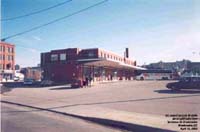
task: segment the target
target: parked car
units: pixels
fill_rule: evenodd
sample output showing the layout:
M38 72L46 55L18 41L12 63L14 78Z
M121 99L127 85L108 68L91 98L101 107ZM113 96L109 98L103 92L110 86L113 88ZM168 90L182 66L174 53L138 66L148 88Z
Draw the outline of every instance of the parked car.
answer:
M168 83L167 85L167 89L168 88L172 90L190 89L200 89L200 77L184 77L182 78L177 82Z
M24 78L24 85L30 85L34 84L35 80L30 78L26 78L25 80Z
M21 79L18 77L14 77L13 81L14 80L15 81L19 81Z
M74 88L78 88L83 87L83 82L80 80L78 80L74 79L71 84L71 87Z

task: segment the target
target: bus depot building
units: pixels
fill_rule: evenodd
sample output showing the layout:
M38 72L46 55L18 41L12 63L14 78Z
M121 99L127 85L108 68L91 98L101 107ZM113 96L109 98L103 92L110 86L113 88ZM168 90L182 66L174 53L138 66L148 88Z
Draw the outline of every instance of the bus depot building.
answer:
M136 66L136 61L134 60L129 59L129 53L128 48L126 48L124 56L121 56L116 54L112 52L97 48L90 49L68 48L69 49L64 49L54 50L45 53L41 53L41 67L43 71L42 76L43 74L43 80L50 80L56 83L73 83L74 81L78 82L80 86L82 86L84 81L89 78L90 78L93 83L96 82L110 81L125 80L133 80L135 75L134 74L134 70L140 68Z

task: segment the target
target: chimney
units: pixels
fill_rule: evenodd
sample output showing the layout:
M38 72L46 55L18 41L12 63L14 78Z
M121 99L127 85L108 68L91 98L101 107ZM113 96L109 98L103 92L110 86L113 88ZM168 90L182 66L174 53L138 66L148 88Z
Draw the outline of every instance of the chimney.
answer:
M129 49L127 47L125 50L125 57L128 58L129 58Z

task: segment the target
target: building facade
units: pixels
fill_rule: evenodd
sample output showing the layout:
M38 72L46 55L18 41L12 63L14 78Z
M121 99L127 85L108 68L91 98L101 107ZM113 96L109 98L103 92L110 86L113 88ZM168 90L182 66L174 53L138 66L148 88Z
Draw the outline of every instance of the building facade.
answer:
M21 68L20 73L22 73L24 75L24 79L32 79L36 81L41 81L42 75L41 68L39 67L28 67L24 68Z
M124 80L129 80L133 79L134 75L134 69L138 68L136 65L136 61L129 58L128 57L128 49L126 49L126 53L125 56L121 56L112 52L97 48L90 49L68 48L70 49L53 50L49 52L41 54L41 67L43 71L43 79L46 80L50 80L56 82L64 82L69 83L73 81L74 80L80 80L80 82L82 82L87 78L92 78L93 83L94 82L101 81Z
M11 44L3 42L0 42L0 81L4 81L5 79L5 81L13 79L15 67L15 46Z
M179 73L181 75L183 73L188 72L192 72L194 74L199 74L200 76L200 62L192 62L188 60L181 60L183 61L169 62L163 62L161 61L157 63L152 63L148 65L144 66L145 67L149 69L156 69L171 70L171 71Z

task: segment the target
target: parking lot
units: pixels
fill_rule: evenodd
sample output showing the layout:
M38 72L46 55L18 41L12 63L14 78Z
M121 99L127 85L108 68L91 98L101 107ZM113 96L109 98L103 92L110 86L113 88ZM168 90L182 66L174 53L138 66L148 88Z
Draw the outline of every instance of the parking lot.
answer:
M44 103L48 103L52 101L65 103L63 104L68 105L73 105L77 104L82 105L86 104L97 105L103 107L107 107L115 109L138 112L153 114L157 114L176 113L186 113L199 113L200 91L196 90L185 90L174 92L166 88L166 84L170 81L124 81L120 82L108 83L97 84L91 87L77 89L77 88L72 89L69 85L56 86L48 87L30 87L22 86L17 88L13 88L9 93L5 93L10 96L3 96L2 99L6 98L8 100L11 96L13 100L14 99L19 100L23 99L27 97L31 100L33 98L37 100L41 100Z
M68 85L57 86L47 87L26 87L14 88L10 91L5 93L5 95L2 95L2 100L3 100L45 108L63 111L75 114L91 114L100 116L108 111L111 112L111 115L117 112L123 112L132 114L136 113L140 114L144 114L153 117L157 117L157 116L165 118L165 114L196 114L200 115L200 90L183 90L174 92L166 88L166 84L173 81L120 81L122 82L105 83L97 84L93 86L84 88L72 88Z

